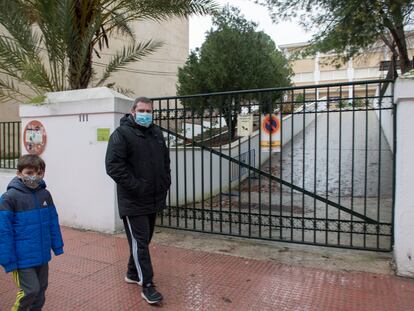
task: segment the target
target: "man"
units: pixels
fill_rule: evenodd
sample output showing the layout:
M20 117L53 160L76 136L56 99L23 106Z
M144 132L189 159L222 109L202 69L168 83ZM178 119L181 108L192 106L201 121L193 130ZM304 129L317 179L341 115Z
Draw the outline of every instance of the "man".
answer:
M142 285L142 297L150 304L159 303L164 297L156 290L153 281L153 270L150 257L149 246L153 233L157 213L166 207L166 195L171 183L169 151L162 133L159 127L153 124L152 119L153 108L151 100L145 97L138 97L131 108L131 114L124 116L121 120L121 124L110 137L106 155L106 172L117 184L118 207L120 216L123 220L131 252L125 279L127 283Z

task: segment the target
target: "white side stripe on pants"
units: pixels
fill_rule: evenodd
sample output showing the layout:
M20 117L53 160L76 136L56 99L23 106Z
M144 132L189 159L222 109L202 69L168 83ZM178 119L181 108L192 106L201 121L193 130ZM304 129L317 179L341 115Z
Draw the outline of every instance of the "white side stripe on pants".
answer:
M126 216L127 221L129 230L130 232L132 243L132 251L135 264L138 273L139 281L143 283L143 279L142 270L139 264L138 257L138 244L136 240L133 235L130 223L129 218L130 217Z

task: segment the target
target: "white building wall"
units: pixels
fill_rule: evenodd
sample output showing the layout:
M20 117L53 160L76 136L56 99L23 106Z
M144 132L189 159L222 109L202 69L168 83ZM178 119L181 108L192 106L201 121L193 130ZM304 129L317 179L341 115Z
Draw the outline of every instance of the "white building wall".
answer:
M394 153L394 141L393 143L394 135L394 113L392 109L393 105L392 98L392 94L394 85L390 84L387 89L382 100L381 101L381 106L379 103L379 99L377 98L374 101L374 108L391 108L389 109L379 109L375 111L378 120L391 151ZM381 89L377 88L376 93L376 97L380 95L380 90Z
M413 160L414 150L414 141L412 137L414 130L414 124L412 120L414 113L414 79L402 79L398 78L395 87L395 101L397 105L397 121L396 125L397 145L397 149L395 154L396 168L395 218L394 229L395 240L394 253L397 271L397 275L414 277L414 202L412 194L414 187L413 176L414 178L414 164Z
M178 68L183 66L188 56L189 48L189 24L187 19L181 19L175 18L163 22L149 21L143 21L132 23L137 39L137 43L150 40L163 42L163 46L155 52L139 61L129 64L123 69L113 75L107 82L115 82L123 88L129 89L133 91L132 97L144 96L153 97L171 96L176 94L176 88ZM102 59L93 58L96 62L107 64L111 56L118 50L130 43L124 38L110 40L110 47L102 52ZM104 68L101 66L95 66L98 71Z
M16 171L14 170L4 169L0 169L0 195L7 191L7 187L12 178L14 178L16 175Z

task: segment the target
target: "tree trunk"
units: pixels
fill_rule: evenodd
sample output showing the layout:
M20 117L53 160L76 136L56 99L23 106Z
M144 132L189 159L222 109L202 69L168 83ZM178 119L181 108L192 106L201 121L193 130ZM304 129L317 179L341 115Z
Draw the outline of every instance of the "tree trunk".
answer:
M412 69L412 65L408 55L406 40L404 30L403 28L398 28L391 31L392 35L397 47L399 59L400 71L401 69L401 74L403 74Z
M74 31L77 35L73 42L73 49L75 51L69 61L69 81L71 89L82 89L87 88L92 77L92 57L93 47L91 42L89 47L84 59L82 56L82 47L85 36L88 32L93 16L93 10L88 10L82 11L82 7L81 0L76 0L75 9L75 16L74 27L77 27Z
M235 106L231 98L229 99L225 99L223 105L221 112L222 112L222 116L224 117L228 130L230 133L231 140L233 140L236 136L237 116L236 104Z
M390 31L397 48L401 73L401 75L412 69L412 64L409 58L407 48L407 44L404 29L404 19L401 11L401 7L396 7L392 8L392 13L394 21L394 26L389 28Z
M82 65L82 60L78 58L72 59L70 65L69 69L70 85L71 89L82 89L87 88L91 79L92 75L92 46L88 52L86 57Z
M231 127L231 136L232 140L236 138L237 134L236 130L237 124L237 115L235 115L232 120Z
M237 115L238 114L234 115L234 111L230 108L223 108L224 119L225 119L228 130L230 132L230 136L232 140L236 137L237 116Z

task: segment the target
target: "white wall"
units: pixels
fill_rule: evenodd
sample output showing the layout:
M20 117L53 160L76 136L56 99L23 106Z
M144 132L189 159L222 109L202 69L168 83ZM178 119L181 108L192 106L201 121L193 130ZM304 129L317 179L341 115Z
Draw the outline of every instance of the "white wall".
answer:
M414 164L413 160L414 150L414 140L412 136L414 132L414 125L413 121L414 109L414 79L403 79L399 78L396 83L395 88L395 101L397 105L397 120L396 129L397 133L396 168L395 218L394 229L395 238L394 253L397 270L397 274L404 276L414 277L414 205L413 194L414 184L413 180L414 176Z
M311 124L315 119L315 113L311 113L305 112L306 113L301 113L290 115L284 118L283 119L282 124L283 128L282 129L282 144L284 145L290 142L293 137L302 132L302 130ZM293 134L292 131L292 125L293 127Z
M219 120L215 122L210 123L210 121L203 121L203 127L199 124L194 124L190 122L183 123L182 126L182 130L184 131L183 135L188 138L192 139L194 137L199 135L204 131L211 129L215 129L226 126L226 122L224 118L221 118L221 121ZM193 131L193 127L194 129L194 134Z
M130 110L131 100L107 88L95 88L82 90L61 92L49 94L48 98L51 103L42 106L26 105L20 105L20 114L22 121L22 130L30 120L38 120L44 125L47 135L47 145L42 157L46 163L46 173L45 178L48 188L51 192L60 217L61 224L75 227L95 230L105 232L113 232L122 228L117 209L115 184L106 174L104 161L107 146L107 142L97 142L97 128L109 128L111 133L119 124L119 119ZM23 147L23 153L28 153Z
M202 196L206 199L213 195L218 194L220 190L224 192L237 185L239 179L237 178L231 182L231 173L229 173L229 165L232 166L232 162L208 151L203 151L199 148L194 148L194 153L191 146L186 148L182 147L174 148L173 146L170 150L171 165L172 185L170 191L170 199L171 205L175 205L178 197L179 204L184 204L187 197L187 203L202 201ZM221 152L234 158L240 154L248 152L249 148L248 139L242 139L240 145L240 152L238 142L232 143L229 149L229 145L223 146ZM252 166L258 167L259 159L258 151L259 135L257 131L251 138L250 143L250 150L255 150L255 160L251 155ZM266 161L269 157L269 153L262 153L261 158L262 162ZM240 178L242 180L249 176L245 174ZM237 164L233 166L238 168ZM217 147L215 150L220 151Z
M393 130L394 119L393 110L389 109L383 110L375 110L377 118L381 125L382 130L389 146L391 151L394 152L393 150L394 146L393 141L393 134L394 128ZM374 107L379 108L379 107L386 108L392 108L393 103L391 97L387 97L382 99L380 107L378 98L374 100ZM390 84L385 92L384 96L391 96L393 89L393 84ZM377 87L376 93L376 97L379 96L380 91Z
M7 187L12 178L14 178L16 175L16 171L14 170L4 169L0 169L0 195L7 191Z

